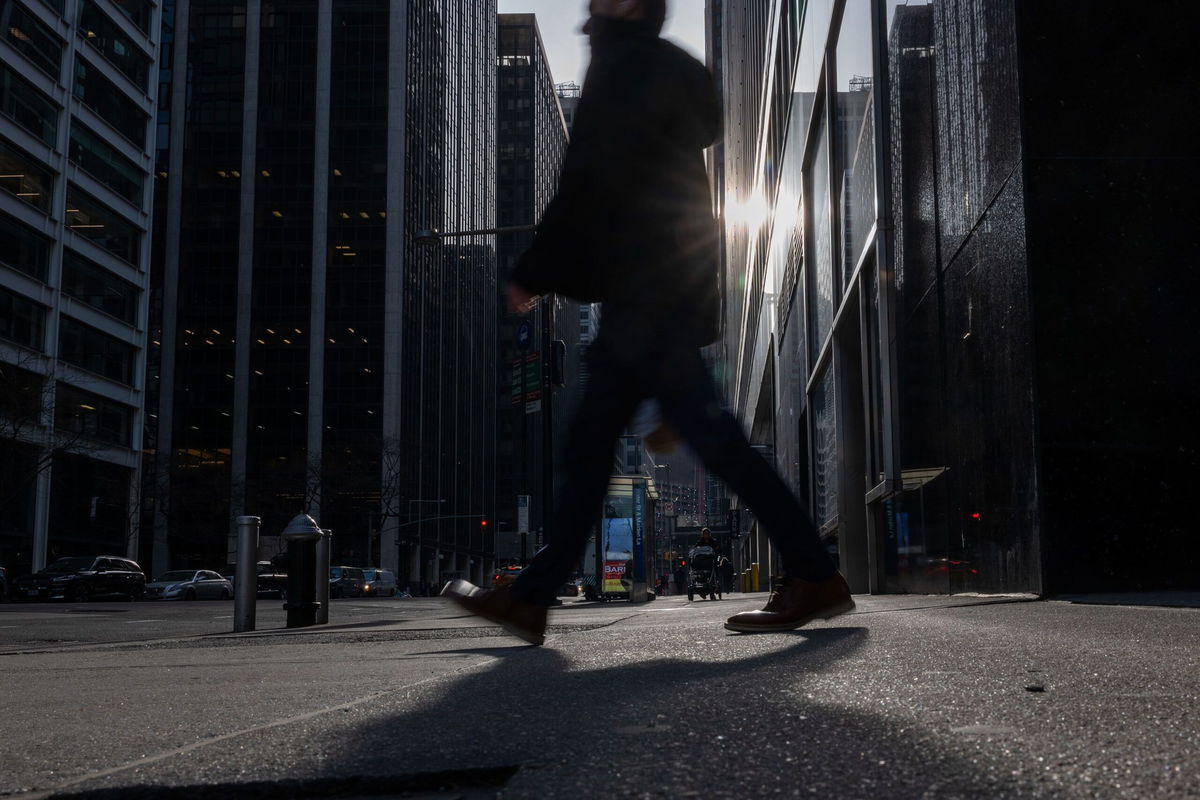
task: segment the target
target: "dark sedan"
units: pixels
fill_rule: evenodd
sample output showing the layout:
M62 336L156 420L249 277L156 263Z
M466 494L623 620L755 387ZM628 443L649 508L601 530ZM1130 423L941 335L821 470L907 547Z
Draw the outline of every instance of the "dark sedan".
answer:
M61 558L37 573L19 578L14 585L14 598L21 600L42 600L61 599L80 602L103 597L122 597L129 600L141 599L145 591L145 575L137 564L129 559L113 556Z

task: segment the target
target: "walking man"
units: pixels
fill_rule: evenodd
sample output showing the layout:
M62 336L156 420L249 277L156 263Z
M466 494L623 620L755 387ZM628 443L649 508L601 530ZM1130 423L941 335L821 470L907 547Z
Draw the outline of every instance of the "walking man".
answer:
M723 479L753 509L780 554L784 571L764 609L734 614L724 627L742 632L787 630L853 610L854 603L808 516L772 467L752 449L735 419L721 407L698 349L719 338L718 236L703 153L720 135L720 107L710 72L695 59L659 37L666 15L666 0L591 0L585 30L593 51L556 195L545 210L534 240L508 278L508 302L513 311L529 310L540 294L556 292L587 302L604 302L603 324L588 352L590 379L562 450L563 488L548 529L548 541L511 586L487 591L461 580L448 583L442 594L534 645L543 643L549 605L578 560L606 492L615 441L643 399L656 398L667 421L711 471Z

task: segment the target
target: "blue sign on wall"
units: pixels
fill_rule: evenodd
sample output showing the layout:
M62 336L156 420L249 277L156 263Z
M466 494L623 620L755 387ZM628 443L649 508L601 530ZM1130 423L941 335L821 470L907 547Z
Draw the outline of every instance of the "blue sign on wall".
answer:
M518 327L516 335L516 341L518 348L522 351L527 351L532 341L532 325L529 320L523 320Z

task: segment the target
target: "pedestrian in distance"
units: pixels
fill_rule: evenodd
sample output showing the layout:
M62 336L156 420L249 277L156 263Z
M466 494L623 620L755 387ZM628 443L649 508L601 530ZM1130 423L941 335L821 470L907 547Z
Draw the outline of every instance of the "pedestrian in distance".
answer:
M507 299L513 312L528 311L542 294L559 293L581 301L603 303L603 323L588 352L589 380L562 449L562 491L548 527L548 541L509 587L483 589L461 580L449 582L441 593L531 644L541 645L556 591L577 563L606 492L615 442L644 399L655 399L666 422L754 511L781 556L782 572L764 609L734 614L724 626L738 632L785 631L851 611L855 604L809 517L773 468L750 446L737 421L721 407L699 349L719 339L721 306L718 276L718 232L703 152L720 138L721 112L713 77L701 63L659 36L666 17L666 0L591 0L584 30L593 48L556 194L545 210L531 245L508 276Z

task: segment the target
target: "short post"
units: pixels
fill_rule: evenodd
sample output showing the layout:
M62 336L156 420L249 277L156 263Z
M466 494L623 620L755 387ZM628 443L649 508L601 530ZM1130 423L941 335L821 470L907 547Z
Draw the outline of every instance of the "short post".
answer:
M316 624L329 624L329 574L331 541L332 531L328 529L322 529L321 536L316 542L315 596L318 607L316 614Z
M255 631L256 616L257 580L256 567L261 519L256 516L239 516L236 521L238 530L235 575L235 597L234 632Z
M313 519L304 513L294 517L281 535L288 544L289 556L288 597L284 607L287 613L286 627L291 628L312 626L316 624L316 615L319 605L316 600L316 545L321 536L321 529Z

